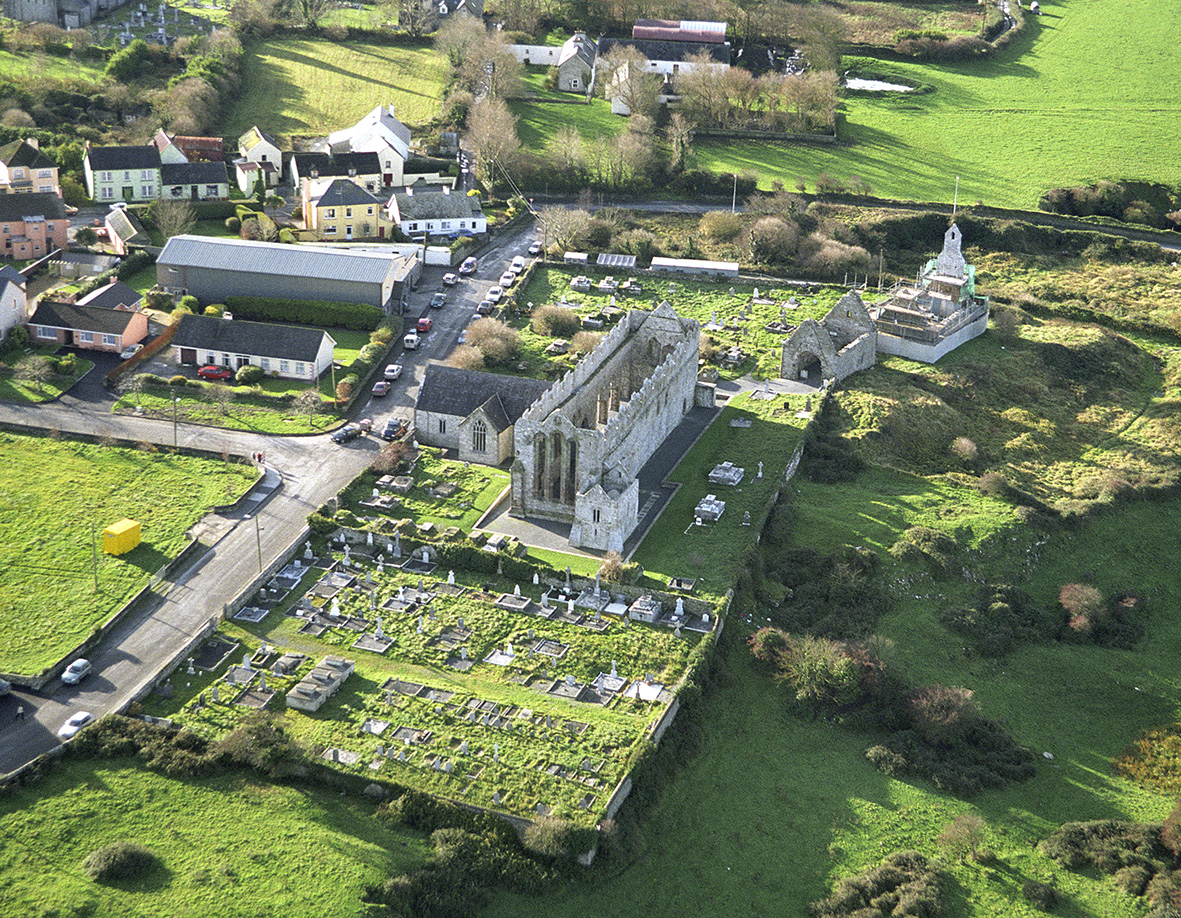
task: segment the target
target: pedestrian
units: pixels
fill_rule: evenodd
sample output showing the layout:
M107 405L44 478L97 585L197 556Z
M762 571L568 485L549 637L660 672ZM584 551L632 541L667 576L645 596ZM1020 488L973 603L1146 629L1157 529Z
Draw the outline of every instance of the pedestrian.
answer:
M17 709L16 716L16 720L21 720L25 719L25 710L23 704L19 704Z

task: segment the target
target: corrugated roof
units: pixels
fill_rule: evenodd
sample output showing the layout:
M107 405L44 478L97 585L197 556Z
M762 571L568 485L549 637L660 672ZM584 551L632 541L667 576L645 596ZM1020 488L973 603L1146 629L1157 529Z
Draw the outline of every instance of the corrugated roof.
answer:
M168 240L157 260L158 265L185 267L197 267L251 274L278 274L327 280L345 280L369 283L383 283L403 260L398 256L354 250L185 235L177 235Z
M101 334L109 334L122 335L133 317L138 314L132 311L54 302L42 300L27 324L34 326L95 332Z
M719 43L725 41L727 26L726 22L650 19L638 19L633 25L633 38L679 41L689 41Z
M228 184L228 177L225 162L196 161L187 163L165 164L161 165L161 185L208 184Z
M150 241L142 226L134 214L124 208L115 208L104 218L109 231L117 235L126 244L145 244Z
M651 61L683 62L693 56L705 52L715 63L728 65L730 61L730 43L715 43L696 41L669 41L665 40L604 38L599 41L599 55L606 56L615 46L633 47Z
M161 165L160 152L154 145L145 145L141 146L117 146L91 147L87 152L87 157L93 171L104 171L146 169L159 169Z
M503 412L503 418L493 417L493 411L487 412L494 425L504 423L502 430L519 419L526 409L552 386L548 381L464 369L432 363L427 365L415 406L419 410L465 418L479 407L496 407L486 404L495 397L499 402L499 411Z
M631 255L615 253L600 253L597 257L597 265L601 266L617 268L634 268L637 260L636 255Z
M171 347L182 347L253 356L314 362L325 336L331 338L323 329L294 325L254 322L185 314L171 343Z

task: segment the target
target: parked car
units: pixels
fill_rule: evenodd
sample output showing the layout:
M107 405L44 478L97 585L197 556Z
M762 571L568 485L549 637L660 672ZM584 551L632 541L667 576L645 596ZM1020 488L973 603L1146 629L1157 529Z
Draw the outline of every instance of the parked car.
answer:
M388 440L392 440L396 439L404 434L408 428L409 424L408 420L404 418L390 418L386 423L378 435L383 439Z
M427 316L417 319L416 330L419 334L424 334L431 331L433 324L433 320Z
M477 259L474 257L469 257L464 260L459 269L459 274L462 276L468 276L476 273L478 265Z
M380 380L373 385L372 390L373 397L383 397L388 396L392 388L391 382L384 380Z
M500 302L504 292L501 286L493 286L487 291L486 300L490 301L495 304Z
M543 247L541 241L534 240L530 245L528 249L528 254L531 256L536 256L541 254Z
M216 365L206 365L197 370L197 376L203 379L210 380L228 380L233 376L233 372L230 368Z
M399 364L391 364L386 366L383 376L387 380L394 381L400 378L403 372L403 367Z
M369 418L363 418L358 421L357 425L361 431L361 432L366 433L371 431L373 427L373 420Z
M139 343L130 346L124 349L120 353L120 358L123 360L129 360L137 354L143 349L143 344Z
M466 343L466 333L467 329L465 327L460 333L457 339L457 344L461 344L461 345Z
M491 300L483 300L476 308L477 316L487 316L492 314L496 308L496 304Z
M437 309L443 307L446 302L446 294L440 292L433 295L430 301L430 307L433 309Z
M458 282L458 276L454 273L448 273L443 276L442 283L446 286L455 286Z
M501 276L499 280L499 285L505 288L506 290L512 287L515 283L517 279L517 275L512 270L506 270Z
M404 336L404 340L403 345L405 350L416 350L420 343L420 338L416 332L412 331Z
M0 679L0 696L6 695L10 693L12 688L11 683L3 679Z
M92 672L92 664L86 658L79 658L71 663L62 674L61 679L63 683L72 685L76 684Z
M59 730L57 734L60 739L65 740L69 739L76 735L83 727L94 721L94 715L86 711L79 711L70 716Z
M349 424L333 433L331 438L334 443L341 444L348 443L361 436L362 431L360 427L354 424Z
M510 271L518 276L525 271L526 263L525 258L521 256L517 256L513 258L510 267Z

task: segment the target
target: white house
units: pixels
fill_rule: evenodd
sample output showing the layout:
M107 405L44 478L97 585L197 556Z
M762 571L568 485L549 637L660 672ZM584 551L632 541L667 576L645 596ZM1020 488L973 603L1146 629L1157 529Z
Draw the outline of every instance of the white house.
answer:
M389 218L407 238L422 238L429 235L453 236L484 234L487 230L487 220L481 209L478 197L451 190L451 186L417 183L394 191L386 205Z
M25 324L28 318L26 287L26 280L20 272L10 265L0 266L0 337L6 335L10 329Z
M110 203L118 201L128 203L150 201L160 198L161 180L160 172L161 166L160 153L154 145L88 147L84 161L84 172L88 195L98 203Z
M377 154L382 168L382 184L387 187L401 184L404 179L404 164L410 153L411 134L409 129L395 117L394 109L391 105L387 107L378 106L352 127L334 132L328 136L328 143L333 155L349 152L372 152Z
M294 325L253 322L187 314L182 319L171 344L180 363L223 366L234 370L247 365L259 366L266 374L284 378L314 380L330 368L335 340L322 329Z

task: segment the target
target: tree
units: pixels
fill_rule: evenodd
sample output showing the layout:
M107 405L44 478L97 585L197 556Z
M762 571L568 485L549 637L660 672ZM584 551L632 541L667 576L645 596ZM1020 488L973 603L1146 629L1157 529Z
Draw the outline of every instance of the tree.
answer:
M277 212L279 208L283 207L286 203L285 199L279 195L271 193L266 196L263 202L265 208L269 209L272 220L277 216Z
M1080 634L1090 634L1099 623L1105 612L1102 594L1095 587L1083 584L1072 583L1062 586L1058 600L1068 615L1068 626L1074 631Z
M538 212L537 221L545 243L555 245L562 249L567 249L583 237L589 227L591 215L586 209L573 209L557 206L544 207Z
M670 149L670 156L669 167L672 172L682 172L686 166L688 158L691 152L691 146L693 137L694 123L682 113L678 111L672 113L664 130L665 137Z
M447 57L452 66L456 87L471 92L478 100L487 97L502 97L518 90L524 71L523 66L508 48L508 43L502 32L489 33L479 21L467 16L451 17L439 32L435 44Z
M702 125L719 126L725 124L729 103L726 94L726 84L724 73L709 54L703 52L687 57L677 83L682 97L681 107L687 116Z
M632 45L616 44L600 61L600 79L605 97L614 104L618 101L626 110L623 114L655 115L658 105L657 100L660 78L649 70L647 57Z
M486 97L476 102L469 115L469 127L464 139L466 149L472 154L475 176L486 185L492 187L498 177L502 178L513 167L521 146L516 131L516 119L510 111L506 103L499 99Z
M434 6L429 0L398 0L388 4L396 14L398 26L410 36L417 37L425 34L430 31L437 17Z
M318 388L312 387L302 391L295 397L294 406L297 410L302 411L306 410L309 415L309 426L314 426L314 418L315 414L322 404L322 398Z
M149 208L149 216L165 240L190 232L196 224L196 212L189 202L181 200L161 200L153 201Z
M221 414L229 416L229 408L235 397L234 391L227 385L222 385L214 383L207 386L205 394L209 401L216 405Z
M86 246L93 245L97 240L97 234L94 229L87 227L83 227L75 233L75 240L78 244Z
M55 374L53 365L49 359L41 356L35 356L20 363L15 372L16 378L32 385L39 393L44 391L44 386Z
M976 857L980 845L984 837L985 821L980 815L973 813L965 813L955 818L951 823L947 824L937 839L937 843L961 860L968 856Z

